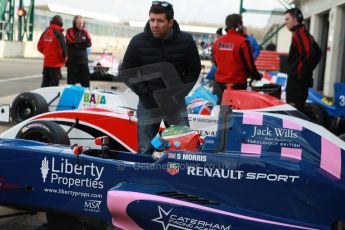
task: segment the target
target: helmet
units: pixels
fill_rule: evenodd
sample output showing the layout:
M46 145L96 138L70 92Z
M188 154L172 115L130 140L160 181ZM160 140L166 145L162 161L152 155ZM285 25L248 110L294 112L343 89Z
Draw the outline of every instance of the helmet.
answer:
M187 107L187 112L190 114L209 115L210 115L213 108L213 106L212 102L202 99L197 99L199 98L192 100L190 104Z
M160 151L181 150L185 150L193 152L198 152L200 149L200 136L197 132L190 129L189 127L176 125L177 126L171 126L156 135L151 142L154 148Z

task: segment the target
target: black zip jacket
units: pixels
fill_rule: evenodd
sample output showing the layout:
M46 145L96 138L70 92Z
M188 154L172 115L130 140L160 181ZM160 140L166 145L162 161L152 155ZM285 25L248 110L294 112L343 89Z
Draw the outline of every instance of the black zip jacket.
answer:
M196 45L191 35L181 31L177 22L175 21L172 27L171 34L168 39L158 39L153 36L148 21L143 32L133 37L128 46L125 54L121 69L124 70L160 62L167 62L172 64L176 69L179 75L184 83L195 83L198 79L200 73L201 67L200 59ZM142 102L148 102L145 104L149 104L153 100L152 92L156 90L166 88L161 80L151 80L151 81L136 85L134 89L132 88L139 97Z

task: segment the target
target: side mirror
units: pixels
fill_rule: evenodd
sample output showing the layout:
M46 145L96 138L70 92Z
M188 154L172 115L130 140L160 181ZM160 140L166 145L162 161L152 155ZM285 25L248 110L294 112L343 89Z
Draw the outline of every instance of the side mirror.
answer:
M97 146L101 146L108 145L110 143L110 139L109 136L100 136L102 137L98 137L95 139L95 143Z

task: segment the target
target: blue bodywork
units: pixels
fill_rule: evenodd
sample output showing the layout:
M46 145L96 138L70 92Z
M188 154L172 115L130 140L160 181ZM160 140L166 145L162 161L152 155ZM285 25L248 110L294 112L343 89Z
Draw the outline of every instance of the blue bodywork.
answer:
M308 102L313 103L319 105L325 109L328 115L332 117L345 116L345 83L335 83L334 86L334 90L335 94L334 99L335 97L334 103L323 96L313 88L309 88L308 97Z
M273 115L254 113L221 113L216 137L206 137L200 153L172 151L165 154L156 162L149 156L122 152L110 151L107 158L99 158L100 150L87 150L77 158L68 147L50 145L32 141L0 139L0 204L33 210L54 211L85 218L92 217L109 223L113 220L121 222L111 210L111 206L123 202L117 195L127 191L134 200L126 205L123 215L128 216L139 229L303 229L329 229L333 222L345 220L345 170L342 166L345 162L344 143L331 140L307 128ZM328 132L332 139L336 137ZM113 193L115 197L109 198ZM146 199L139 197L152 197Z

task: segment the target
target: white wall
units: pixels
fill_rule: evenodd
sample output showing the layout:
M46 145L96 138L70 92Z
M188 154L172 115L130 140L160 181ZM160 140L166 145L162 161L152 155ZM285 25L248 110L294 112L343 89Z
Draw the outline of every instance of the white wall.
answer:
M286 26L279 31L278 36L277 48L277 52L281 52L288 53L290 48L292 36L292 33L288 30Z
M329 30L327 51L326 64L324 84L324 94L327 96L334 96L334 89L333 84L336 82L340 82L342 65L344 65L344 60L342 60L343 45L344 23L342 20L344 19L344 9L341 7L333 7L329 13Z

